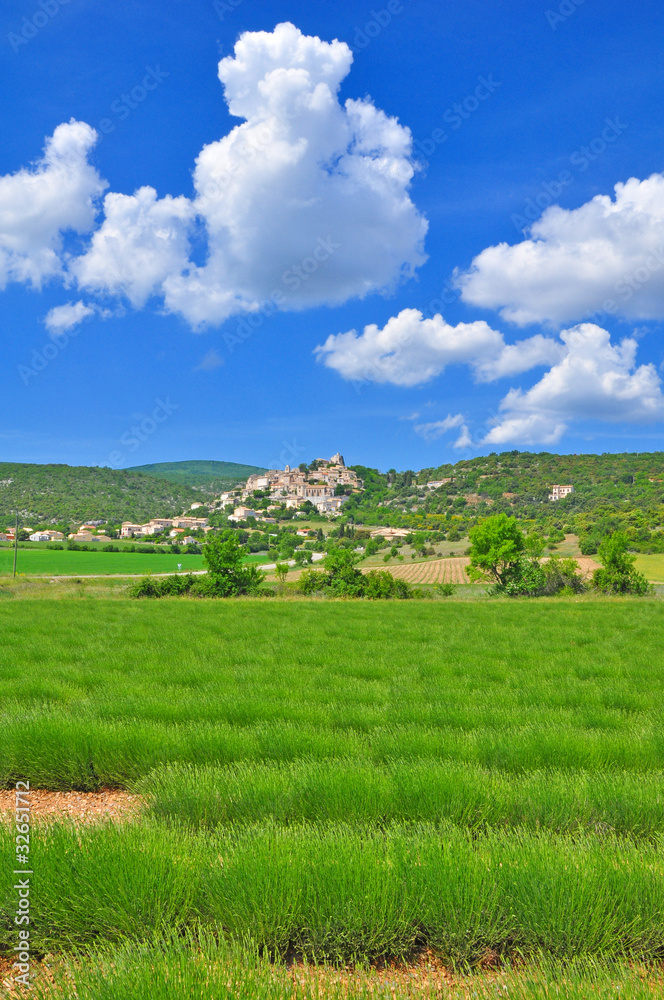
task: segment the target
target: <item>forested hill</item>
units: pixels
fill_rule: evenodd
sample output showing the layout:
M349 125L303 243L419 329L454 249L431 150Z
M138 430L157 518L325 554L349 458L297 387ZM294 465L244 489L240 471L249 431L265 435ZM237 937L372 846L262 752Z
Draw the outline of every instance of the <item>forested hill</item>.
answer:
M133 467L127 471L138 472L159 479L194 487L207 494L214 495L238 483L243 483L250 475L266 471L262 468L249 465L219 461L181 461L183 462L161 463Z
M418 483L449 478L454 480L455 491L497 501L508 499L514 508L548 502L550 487L555 484L572 484L575 492L557 503L560 511L583 512L599 505L626 504L642 508L664 503L664 453L579 454L563 455L512 451L422 470L417 476ZM506 499L505 494L515 494Z
M187 485L171 483L129 470L117 470L97 467L11 463L0 463L0 528L13 523L14 512L18 507L22 521L69 523L85 520L102 520L116 523L126 520L142 522L150 518L181 513L194 502L201 500L201 493Z
M664 519L664 453L563 455L511 451L423 469L418 472L389 470L385 473L356 466L355 470L364 481L365 491L361 496L351 497L343 511L367 524L418 525L434 527L442 520L458 519L463 530L478 518L501 511L521 518L554 523L576 530L585 530L589 525L609 516L636 525L642 522L660 527ZM553 503L548 500L551 486L572 484L575 492ZM427 488L426 483L443 481L438 488Z

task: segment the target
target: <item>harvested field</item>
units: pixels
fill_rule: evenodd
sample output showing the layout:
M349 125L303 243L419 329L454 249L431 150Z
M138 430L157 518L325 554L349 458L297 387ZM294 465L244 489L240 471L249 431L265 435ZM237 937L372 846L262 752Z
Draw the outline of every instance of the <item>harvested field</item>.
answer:
M410 564L406 563L373 568L385 568L396 578L403 579L411 585L435 584L439 583L462 584L469 584L468 568L470 561L470 557L459 557L455 558L445 558ZM581 557L576 558L583 576L588 576L601 565L591 557ZM370 572L369 568L363 568L362 572Z
M417 563L392 565L384 567L396 578L403 579L410 584L414 585L443 583L466 584L470 583L467 570L470 560L467 556L457 558L445 558ZM362 572L370 572L368 568Z

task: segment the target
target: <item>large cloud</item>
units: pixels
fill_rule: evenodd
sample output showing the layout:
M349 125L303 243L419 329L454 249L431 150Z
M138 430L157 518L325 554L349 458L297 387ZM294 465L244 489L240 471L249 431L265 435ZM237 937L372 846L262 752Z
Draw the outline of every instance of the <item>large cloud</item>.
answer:
M565 355L530 390L512 389L499 404L503 415L485 437L484 443L552 444L558 441L572 420L596 420L644 423L664 420L664 400L659 376L652 364L636 366L636 340L629 338L616 345L612 345L609 332L596 325L585 323L562 332L561 339L565 347Z
M152 187L144 187L133 195L108 194L104 203L105 218L85 255L70 263L70 272L82 290L124 296L138 308L153 294L163 296L167 310L181 314L193 326L219 323L231 315L269 308L294 309L341 302L392 286L426 260L422 247L427 225L407 194L414 170L410 157L412 141L410 131L375 107L368 99L338 102L338 88L350 69L353 54L345 43L304 36L292 23L279 24L273 32L248 32L239 37L234 54L220 61L219 76L231 114L246 119L221 140L206 145L196 160L193 198L159 198ZM194 230L208 247L204 264L192 263L189 237Z
M499 310L504 318L521 325L540 322L556 324L580 320L601 312L631 318L664 318L664 175L654 174L643 182L633 178L615 187L615 199L602 195L574 210L565 210L556 205L547 209L540 220L531 226L529 238L513 246L504 243L485 249L473 260L471 269L457 278L464 300L477 306Z
M480 321L450 326L439 313L430 319L424 319L420 310L406 309L390 319L381 330L376 324L367 325L361 335L354 330L330 336L316 350L319 359L346 379L375 381L408 387L422 384L441 374L448 365L456 363L468 364L473 368L479 381L488 381L525 371L537 366L551 364L562 355L562 346L552 339L538 335L513 345L506 345L502 334Z
M63 235L69 231L84 235L93 228L95 216L95 202L106 186L87 158L98 137L95 131L86 124L72 120L57 127L51 137L47 138L43 157L30 169L22 169L13 174L0 177L0 289L10 281L26 282L37 288L46 280L62 274Z

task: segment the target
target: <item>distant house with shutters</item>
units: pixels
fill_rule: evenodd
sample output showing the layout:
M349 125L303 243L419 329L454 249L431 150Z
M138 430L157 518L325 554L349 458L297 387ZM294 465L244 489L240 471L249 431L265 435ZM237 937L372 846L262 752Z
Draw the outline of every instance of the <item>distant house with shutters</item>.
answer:
M565 497L574 491L573 485L554 485L550 487L551 492L548 497L549 501L556 501Z

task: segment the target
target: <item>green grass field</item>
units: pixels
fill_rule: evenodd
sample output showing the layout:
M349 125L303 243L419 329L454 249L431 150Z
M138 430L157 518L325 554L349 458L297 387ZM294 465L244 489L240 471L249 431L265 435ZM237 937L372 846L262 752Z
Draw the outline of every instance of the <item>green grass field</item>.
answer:
M55 550L35 547L34 549L19 548L17 574L50 576L69 575L99 575L163 573L178 572L178 562L182 567L182 571L205 569L202 555L148 554L132 552L96 552L68 550ZM0 548L0 575L11 575L13 567L13 551L9 548Z
M637 570L645 574L648 580L659 583L664 583L664 554L649 554L642 555L640 554L636 556L635 566Z
M95 598L10 601L0 603L0 777L6 788L25 778L35 787L92 789L110 786L139 790L147 807L136 821L74 830L64 823L35 828L34 943L39 952L61 955L93 949L94 961L70 963L38 996L64 1000L74 976L80 998L271 997L391 996L634 997L661 995L654 968L664 955L664 621L659 600L368 603L264 600L135 602ZM339 982L307 974L298 985L282 961L294 957L339 966L416 960L424 952L459 970L477 969L487 958L507 965L501 973L411 992L405 979L386 986L378 971L355 976L346 995ZM11 952L13 896L7 880L0 906L0 944ZM9 857L13 830L0 827L0 852ZM510 972L509 961L529 963Z

